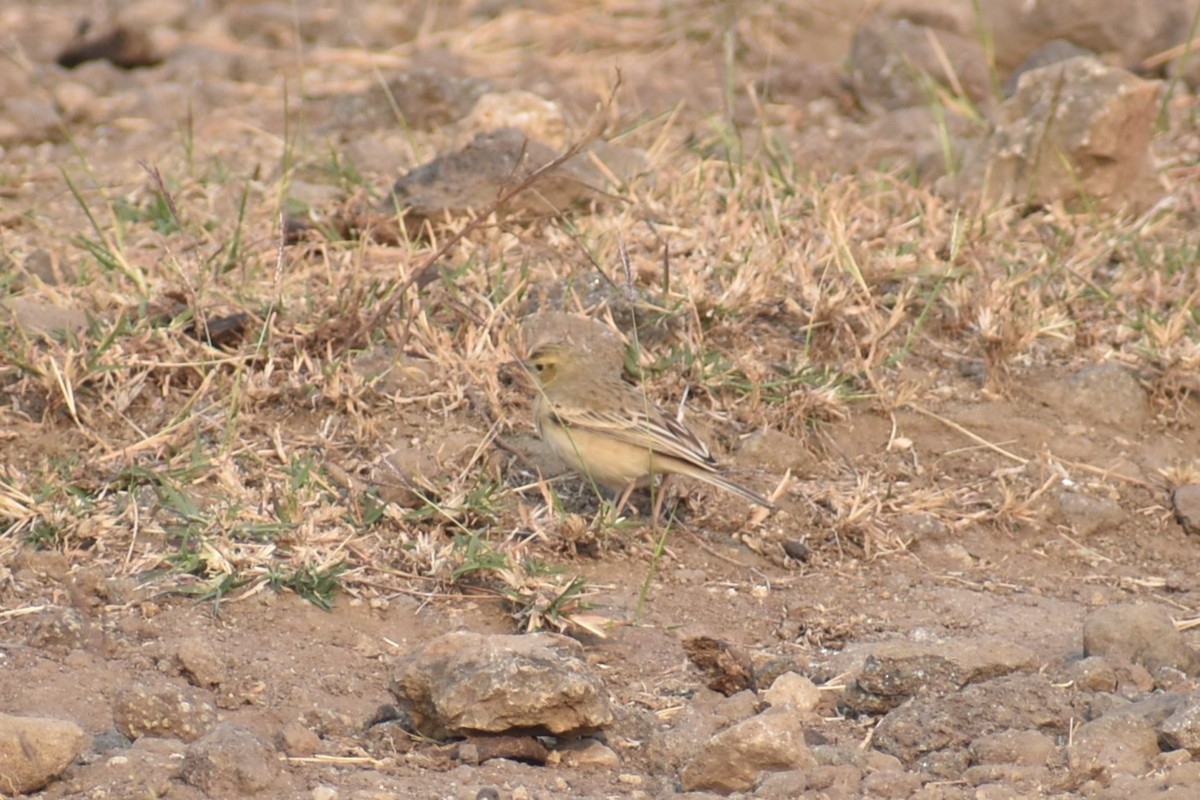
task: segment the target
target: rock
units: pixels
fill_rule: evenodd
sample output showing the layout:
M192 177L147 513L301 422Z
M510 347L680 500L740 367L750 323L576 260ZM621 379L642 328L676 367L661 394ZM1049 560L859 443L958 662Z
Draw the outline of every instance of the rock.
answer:
M977 41L955 31L877 13L855 33L849 59L849 72L856 93L862 106L873 112L915 106L925 106L937 101L932 88L926 84L931 81L944 91L961 92L975 102L985 102L991 97L987 59Z
M924 777L918 773L899 771L883 771L870 773L863 777L861 784L861 790L863 798L881 798L881 800L906 800L919 790L925 781Z
M165 680L151 685L143 683L128 684L118 688L113 703L114 724L121 733L132 740L148 735L163 738L177 738L186 742L194 741L204 734L217 720L217 710L208 693L189 686L180 686Z
M307 757L316 754L320 747L320 737L314 732L298 720L293 720L283 726L277 737L277 744L282 751L290 757Z
M228 722L219 724L187 748L179 776L186 782L213 797L245 796L261 792L274 784L280 772L279 759L271 746L253 732Z
M921 694L888 713L875 729L874 743L877 750L894 755L910 767L919 761L923 769L936 775L955 774L967 766L967 745L980 737L1008 730L1034 730L1057 734L1064 733L1075 712L1069 704L1067 690L1054 685L1042 674L1015 674L968 686L960 691L940 696Z
M1056 749L1055 741L1050 737L1038 731L1028 730L1007 730L994 734L982 736L970 743L969 748L972 764L1010 764L1022 766L1044 766L1048 764Z
M57 109L48 97L34 96L10 97L0 102L0 146L6 147L24 143L57 142L63 139L63 131Z
M1090 692L1115 692L1118 684L1117 670L1106 659L1098 657L1087 657L1071 664L1067 672L1068 676L1082 690Z
M0 713L0 792L6 796L10 794L22 794L38 790L59 776L88 745L88 737L80 727L73 722L47 718L13 716Z
M1007 641L989 638L928 642L894 641L870 645L863 665L843 695L842 702L853 711L872 713L885 713L914 695L952 691L967 685L1015 672L1036 670L1037 658L1031 651Z
M198 638L189 638L180 643L176 652L176 659L181 671L193 685L208 689L220 686L225 679L225 665L206 640Z
M781 706L787 706L798 712L812 712L820 702L820 691L810 679L794 672L788 672L779 676L763 694L761 699L772 707Z
M1068 376L1063 386L1062 403L1053 405L1070 414L1072 419L1095 425L1107 426L1129 433L1139 430L1151 417L1145 390L1134 375L1125 367L1110 362L1085 367Z
M1118 773L1141 774L1149 770L1152 760L1159 752L1158 735L1153 724L1139 716L1113 713L1086 723L1076 730L1067 748L1068 762L1072 772L1082 776L1093 777L1108 781Z
M406 226L420 225L423 220L437 221L448 215L462 215L490 207L502 191L517 184L557 156L553 149L513 128L505 128L480 133L460 150L437 158L413 170L394 183L392 195L379 210L393 216L397 207L405 210ZM535 189L518 194L505 207L504 212L525 212L541 215L557 215L576 202L599 197L598 190L605 185L604 177L587 159L584 152L537 181Z
M712 737L683 770L680 777L684 791L706 790L726 793L750 790L763 773L815 767L816 763L805 742L803 727L805 716L785 707L777 709L773 708L724 730Z
M368 97L371 107L382 109L387 119L394 119L394 114L399 113L407 126L417 130L430 130L453 123L466 115L487 88L487 82L476 78L459 77L437 67L419 66L397 75L387 81L386 87L373 87Z
M478 133L507 128L516 129L531 140L543 142L553 148L560 149L567 145L567 126L562 110L554 103L530 92L518 91L486 93L480 96L462 124L463 129L474 133Z
M1200 759L1200 694L1192 693L1184 703L1158 726L1158 730L1163 740L1169 747L1188 751L1193 758Z
M58 607L50 609L40 614L29 636L29 644L34 647L68 651L77 648L83 644L86 638L87 624L83 616L75 609Z
M1187 534L1195 536L1200 535L1200 484L1185 484L1176 488L1171 495L1173 509L1176 520Z
M813 792L825 792L822 796L848 798L858 797L864 770L852 764L840 764L838 765L820 765L808 771L807 775L808 791Z
M415 729L430 738L443 739L453 734L501 733L513 730L541 730L557 735L589 732L612 723L613 715L603 685L583 659L583 646L568 637L546 633L523 636L485 635L458 631L431 640L400 661L394 670L391 689L410 716Z
M730 696L721 698L712 709L712 715L718 726L722 728L749 718L759 711L758 699L754 692L747 689Z
M1173 667L1193 676L1200 670L1200 656L1185 643L1182 633L1176 629L1168 612L1159 606L1126 604L1100 608L1088 614L1084 621L1083 643L1085 655L1120 659L1139 664L1152 672L1163 666Z
M621 764L620 759L616 752L602 743L594 739L586 738L566 743L555 751L560 754L562 763L569 767L592 769L617 770Z
M1003 93L1006 98L1012 96L1016 90L1020 76L1027 72L1046 67L1076 57L1096 57L1095 53L1087 49L1076 45L1069 41L1061 39L1054 39L1039 47L1028 55L1014 71L1005 80Z
M1063 491L1058 496L1058 506L1062 518L1077 535L1087 537L1099 531L1107 531L1117 528L1126 518L1125 513L1115 501L1105 497L1097 497L1077 492Z
M1061 202L1073 207L1097 207L1114 210L1143 208L1157 199L1162 191L1150 159L1149 148L1160 85L1082 56L1022 74L1014 94L997 108L989 136L968 146L961 171L938 182L939 190L963 200L978 198L986 208L1013 203L1043 205Z
M1131 0L1056 0L1052 2L1029 2L1025 0L992 0L979 6L983 26L988 30L997 66L1004 71L1012 69L1038 48L1055 39L1065 40L1098 53L1112 54L1119 63L1134 64L1183 40L1194 10L1188 0L1158 0L1148 3Z
M536 737L524 735L489 735L487 736L471 736L457 745L455 751L457 758L464 763L476 765L495 759L503 759L525 763L541 765L550 760L550 753Z

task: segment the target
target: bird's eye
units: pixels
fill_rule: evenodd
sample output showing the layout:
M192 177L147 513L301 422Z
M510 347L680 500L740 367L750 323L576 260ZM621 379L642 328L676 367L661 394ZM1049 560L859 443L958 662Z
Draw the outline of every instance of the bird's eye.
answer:
M535 366L536 371L540 372L544 371L545 367L545 365L541 363L536 363Z

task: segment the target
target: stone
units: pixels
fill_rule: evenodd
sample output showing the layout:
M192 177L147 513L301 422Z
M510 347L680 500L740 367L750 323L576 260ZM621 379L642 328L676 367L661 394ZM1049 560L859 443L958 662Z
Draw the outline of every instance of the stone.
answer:
M764 773L802 769L817 765L805 742L803 727L805 716L785 707L766 711L720 732L713 736L681 772L680 779L685 791L705 790L725 793L750 790Z
M394 215L397 208L404 209L407 226L425 220L436 221L447 215L462 215L490 207L502 191L517 184L557 156L556 152L546 144L529 138L516 128L504 128L480 133L460 150L444 155L416 168L395 182L391 197L380 208L380 212ZM587 160L587 153L574 157L537 181L535 190L521 192L506 205L505 212L528 212L540 215L557 215L578 201L600 197L597 190L605 185L604 176Z
M1186 534L1194 536L1200 536L1200 484L1192 484L1179 485L1172 493L1171 498L1175 518Z
M873 772L864 776L861 783L861 790L863 798L880 798L884 800L908 800L921 786L926 780L921 774L913 772L896 771Z
M80 612L72 608L56 607L40 613L29 637L29 643L32 647L65 651L69 651L79 647L86 641L87 622Z
M562 763L567 766L577 768L615 770L621 766L619 755L609 747L594 739L584 738L563 744L556 752L560 754Z
M1200 759L1200 693L1193 693L1185 703L1157 726L1163 740L1169 747L1188 751L1193 758Z
M414 728L430 738L443 739L451 735L478 733L502 733L515 730L536 730L558 735L590 732L610 724L614 718L604 686L584 660L582 645L568 637L547 633L528 635L488 635L457 631L433 639L400 660L393 672L391 690L410 717Z
M1109 531L1118 527L1125 520L1126 515L1120 505L1108 498L1088 495L1080 492L1063 491L1057 497L1060 515L1075 534L1086 537L1100 531Z
M1193 676L1200 670L1200 656L1186 644L1182 634L1175 627L1169 613L1163 607L1135 604L1123 604L1100 608L1088 614L1084 621L1083 644L1085 655L1125 660L1142 666L1151 673L1163 666L1173 667Z
M1076 730L1067 749L1069 767L1074 774L1109 780L1118 773L1141 774L1149 770L1153 759L1159 752L1158 735L1153 724L1134 715L1110 714L1086 723Z
M1006 98L1012 96L1016 89L1020 76L1027 72L1049 66L1076 57L1097 57L1094 52L1063 39L1054 39L1046 43L1030 53L1008 77L1005 81L1003 94Z
M762 695L762 700L772 707L781 706L787 706L799 712L812 712L820 702L820 691L810 679L794 672L786 672L778 677Z
M967 686L959 691L940 695L920 694L888 713L875 728L874 745L880 751L894 755L908 766L920 763L922 769L937 775L956 774L967 766L969 744L980 737L1008 730L1034 730L1056 735L1065 733L1075 712L1068 701L1067 689L1053 685L1045 675L1019 673Z
M386 118L393 118L397 112L408 126L417 130L432 130L459 120L467 114L487 88L487 83L481 79L458 76L435 66L416 66L387 80L386 87L373 86L368 95L369 105L380 110Z
M165 680L151 684L138 682L121 686L117 689L113 703L114 727L129 739L137 739L143 736L180 739L185 742L195 741L217 722L217 709L209 693L187 686L180 686L172 682Z
M528 91L517 90L506 92L489 92L480 96L462 124L463 128L474 133L509 128L518 130L530 139L543 142L554 148L561 148L567 145L567 125L562 110L554 103Z
M1046 766L1056 750L1055 740L1039 731L1030 730L1007 730L977 738L968 747L973 764L1010 764L1022 766Z
M1141 209L1156 201L1163 191L1151 161L1149 148L1161 85L1087 57L1077 57L1021 75L1014 94L995 109L990 134L966 147L961 171L938 182L939 190L964 202L978 200L984 208L1017 203L1034 206L1063 203L1070 208L1097 208L1116 211Z
M987 59L977 41L956 31L907 19L877 13L856 31L849 56L849 72L857 97L864 108L875 112L915 106L926 106L936 102L935 89L964 94L972 101L979 103L988 101L991 95Z
M988 30L997 66L1005 72L1014 68L1038 48L1055 39L1065 40L1094 52L1112 55L1114 61L1131 65L1184 40L1194 9L1187 0L1158 0L1148 3L1137 0L1056 0L1052 2L1029 2L1025 0L991 0L979 5L982 26Z
M280 762L273 748L254 732L229 722L219 724L187 748L179 776L187 783L214 797L248 796L270 788L276 781L280 772Z
M199 638L189 638L179 644L176 653L176 658L180 670L194 686L209 689L220 686L225 681L225 665L207 641Z
M0 713L0 795L23 794L41 789L57 777L75 760L88 744L89 738L79 726L70 721L48 718L13 716Z
M320 747L320 737L313 731L298 720L292 720L281 728L277 737L277 743L280 749L290 757L307 757L316 754Z
M842 701L851 710L870 713L885 713L914 695L957 690L966 685L1012 673L1037 669L1037 658L1031 651L1012 642L986 637L975 639L961 639L930 642L896 641L873 644L867 648L867 656L853 681L849 682Z
M1090 692L1101 692L1110 693L1116 691L1118 684L1117 672L1113 665L1104 658L1092 656L1084 658L1071 664L1067 671L1068 676L1082 690Z

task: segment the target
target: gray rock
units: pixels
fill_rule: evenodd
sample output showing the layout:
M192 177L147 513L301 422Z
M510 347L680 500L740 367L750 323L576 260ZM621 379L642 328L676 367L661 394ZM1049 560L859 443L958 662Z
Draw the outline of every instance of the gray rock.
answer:
M265 741L250 730L226 722L219 724L191 745L186 751L180 775L185 782L214 797L246 796L260 792L272 786L280 773L280 762L273 748Z
M892 641L870 645L862 667L843 695L843 703L853 711L870 713L884 713L915 695L954 691L966 685L1021 671L1031 671L1037 667L1036 655L1025 648L1005 640L984 637L976 639L945 640L937 642Z
M392 213L397 208L404 208L411 219L440 219L446 214L461 214L486 208L494 202L501 191L517 183L556 157L555 151L541 142L530 139L523 133L511 127L480 133L462 149L439 157L413 170L395 182L392 188L393 198L381 210ZM572 159L538 182L536 190L521 193L507 206L506 211L520 210L539 214L559 214L577 201L599 197L597 190L605 185L604 177L583 154Z
M1100 531L1111 530L1119 526L1127 517L1119 504L1109 498L1092 496L1078 492L1065 491L1060 493L1057 499L1060 513L1063 519L1076 534L1085 537Z
M204 734L217 720L217 709L209 693L187 686L180 686L166 680L152 684L135 683L122 686L117 690L113 705L114 725L121 733L132 740L148 735L163 738L176 738L186 742L194 741Z
M1013 72L1009 75L1004 84L1004 97L1011 97L1016 89L1020 76L1027 72L1045 67L1076 57L1097 57L1094 52L1063 39L1054 39L1044 44L1029 54Z
M584 661L582 645L567 637L548 633L521 636L487 635L456 631L431 640L400 661L393 674L391 689L409 715L416 730L438 740L454 734L539 730L558 735L592 731L610 724L614 718L602 683Z
M1194 675L1200 668L1200 656L1186 644L1181 633L1176 629L1168 612L1158 606L1125 604L1106 607L1091 612L1084 620L1083 643L1085 655L1126 660L1142 666L1152 672L1163 666L1169 666Z
M961 172L938 183L941 190L964 201L979 199L985 208L1014 203L1041 205L1062 202L1071 207L1095 207L1114 210L1146 208L1163 193L1151 162L1149 148L1160 85L1084 56L1022 74L1014 95L996 109L990 134L968 147Z
M1052 2L1029 2L1025 0L990 0L979 5L983 25L989 32L997 65L1003 70L1013 69L1030 54L1052 40L1061 39L1098 53L1112 54L1116 62L1132 64L1182 41L1187 31L1193 9L1188 0L1159 0L1149 3L1138 0L1056 0Z
M1055 734L1064 733L1075 713L1069 703L1066 689L1053 685L1046 676L1038 674L1015 674L968 686L959 692L943 695L918 695L909 702L889 712L876 727L873 741L877 749L894 755L910 766L917 764L935 774L956 774L966 767L968 758L966 748L973 741L983 736L1007 730L1035 730Z
M681 782L685 791L705 790L721 792L748 791L764 773L793 770L816 766L816 762L805 743L803 727L806 716L786 708L770 709L722 731L711 738L681 773Z
M73 722L48 718L12 716L0 713L0 794L22 794L40 789L60 775L88 744L88 737L80 727Z
M986 57L978 42L953 30L927 25L917 21L877 14L856 31L849 59L850 76L859 101L867 110L877 111L928 105L936 100L930 81L942 90L963 91L972 101L981 102L990 99L989 77Z
M1200 484L1185 484L1176 488L1172 493L1172 504L1175 518L1186 534L1195 536L1200 534Z
M1157 727L1163 740L1170 748L1187 750L1193 758L1200 758L1200 694L1191 694L1184 703Z

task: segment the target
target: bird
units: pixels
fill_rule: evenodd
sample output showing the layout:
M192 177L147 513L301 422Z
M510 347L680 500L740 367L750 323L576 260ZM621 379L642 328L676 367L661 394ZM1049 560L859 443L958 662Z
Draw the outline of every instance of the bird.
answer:
M532 409L538 434L572 469L600 485L613 490L621 490L615 513L620 514L635 487L647 485L656 476L682 475L704 481L770 510L778 508L773 502L723 476L707 446L686 426L660 409L636 387L626 382L618 371L603 368L586 347L568 342L553 341L537 346L522 363L538 388ZM660 485L651 519L657 522L664 495Z

